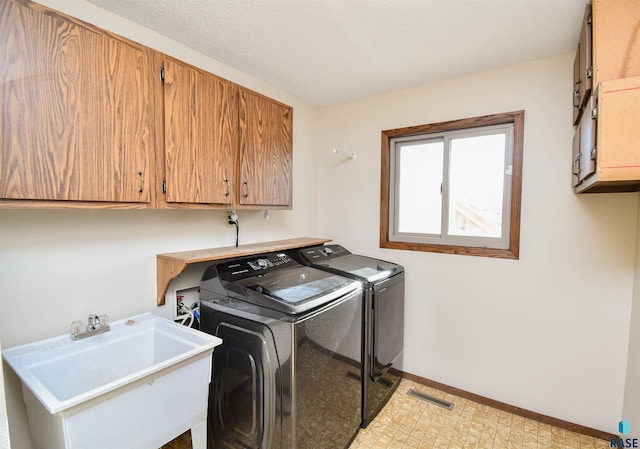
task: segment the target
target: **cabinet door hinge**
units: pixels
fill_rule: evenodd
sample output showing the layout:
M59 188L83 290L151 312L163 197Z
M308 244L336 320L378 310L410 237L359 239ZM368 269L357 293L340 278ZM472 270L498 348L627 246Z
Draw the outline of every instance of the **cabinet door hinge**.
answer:
M163 180L162 183L162 192L166 194L166 180Z
M163 67L161 67L160 70L160 79L163 83L165 80L165 72Z

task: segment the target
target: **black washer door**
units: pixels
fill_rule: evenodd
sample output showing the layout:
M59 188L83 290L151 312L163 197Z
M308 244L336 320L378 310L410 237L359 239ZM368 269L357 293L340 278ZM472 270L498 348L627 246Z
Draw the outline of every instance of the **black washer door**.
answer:
M360 283L351 279L311 267L293 263L285 267L273 267L264 271L250 271L244 267L244 262L234 264L242 274L234 277L233 273L223 272L221 276L230 296L242 301L247 302L291 315L297 315L319 307L361 288Z

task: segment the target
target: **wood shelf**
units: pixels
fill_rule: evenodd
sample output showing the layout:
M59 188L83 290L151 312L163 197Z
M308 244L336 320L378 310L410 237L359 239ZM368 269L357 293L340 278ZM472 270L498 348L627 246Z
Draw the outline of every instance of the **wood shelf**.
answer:
M303 237L297 238L236 246L213 248L160 254L156 255L157 263L157 306L165 305L165 295L171 281L182 273L189 264L218 260L284 250L320 245L333 240L320 238Z

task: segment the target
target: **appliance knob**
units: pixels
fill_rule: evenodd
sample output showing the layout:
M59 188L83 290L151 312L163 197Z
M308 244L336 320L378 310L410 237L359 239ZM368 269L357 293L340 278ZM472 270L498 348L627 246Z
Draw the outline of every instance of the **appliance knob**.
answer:
M268 263L267 259L259 259L255 262L257 262L258 266L263 268L267 267Z

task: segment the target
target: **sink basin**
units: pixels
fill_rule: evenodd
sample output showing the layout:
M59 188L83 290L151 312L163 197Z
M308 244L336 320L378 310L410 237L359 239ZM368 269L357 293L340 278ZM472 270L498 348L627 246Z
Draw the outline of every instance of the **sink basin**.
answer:
M111 331L73 342L68 334L4 350L2 355L22 381L24 398L26 402L32 436L37 447L47 448L118 447L158 447L190 428L201 425L206 447L206 411L211 369L211 357L214 347L221 343L221 339L150 314L143 314L110 324ZM194 448L202 438L194 436Z

